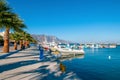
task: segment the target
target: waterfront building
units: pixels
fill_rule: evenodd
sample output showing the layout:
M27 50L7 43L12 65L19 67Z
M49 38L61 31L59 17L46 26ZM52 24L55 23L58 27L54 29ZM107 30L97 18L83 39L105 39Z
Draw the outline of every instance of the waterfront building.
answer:
M4 32L0 32L0 36L4 36Z

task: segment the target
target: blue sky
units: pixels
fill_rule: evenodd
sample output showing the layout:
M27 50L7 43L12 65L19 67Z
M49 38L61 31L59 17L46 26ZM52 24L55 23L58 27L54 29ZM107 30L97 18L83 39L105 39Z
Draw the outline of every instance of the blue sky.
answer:
M120 36L119 38L120 30L120 0L8 0L9 4L13 9L13 11L17 13L24 19L25 23L28 27L27 31L32 34L40 34L53 35L65 40L75 41L80 42L95 42L116 41L120 41Z

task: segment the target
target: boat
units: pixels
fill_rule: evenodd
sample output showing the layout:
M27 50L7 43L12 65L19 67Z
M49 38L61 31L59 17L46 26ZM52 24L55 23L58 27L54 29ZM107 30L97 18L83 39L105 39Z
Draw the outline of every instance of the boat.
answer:
M58 48L56 49L62 53L73 53L84 54L84 50L82 49L76 49L64 48Z
M69 48L52 48L49 50L51 50L53 55L57 57L71 57L75 56L84 55L84 53L85 53L83 49L79 49L77 50Z
M110 46L108 47L112 48L116 48L116 44L110 44Z

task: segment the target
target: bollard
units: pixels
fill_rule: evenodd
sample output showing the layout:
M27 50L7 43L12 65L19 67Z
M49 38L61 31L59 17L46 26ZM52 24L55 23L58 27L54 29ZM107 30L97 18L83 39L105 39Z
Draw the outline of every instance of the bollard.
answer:
M65 64L64 66L61 62L59 66L61 71L63 74L66 70Z

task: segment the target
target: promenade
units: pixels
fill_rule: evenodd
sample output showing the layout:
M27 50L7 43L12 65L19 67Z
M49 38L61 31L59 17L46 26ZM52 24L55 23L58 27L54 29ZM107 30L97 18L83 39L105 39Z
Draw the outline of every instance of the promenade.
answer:
M47 52L44 53L44 57L45 56L43 60L41 61L39 61L39 52L38 48L34 46L34 47L29 48L21 51L17 51L13 53L9 53L9 55L8 56L0 55L0 80L80 80L75 73L65 70L67 71L64 73L61 72L59 68L59 63L60 65L58 58L57 60L54 56Z

